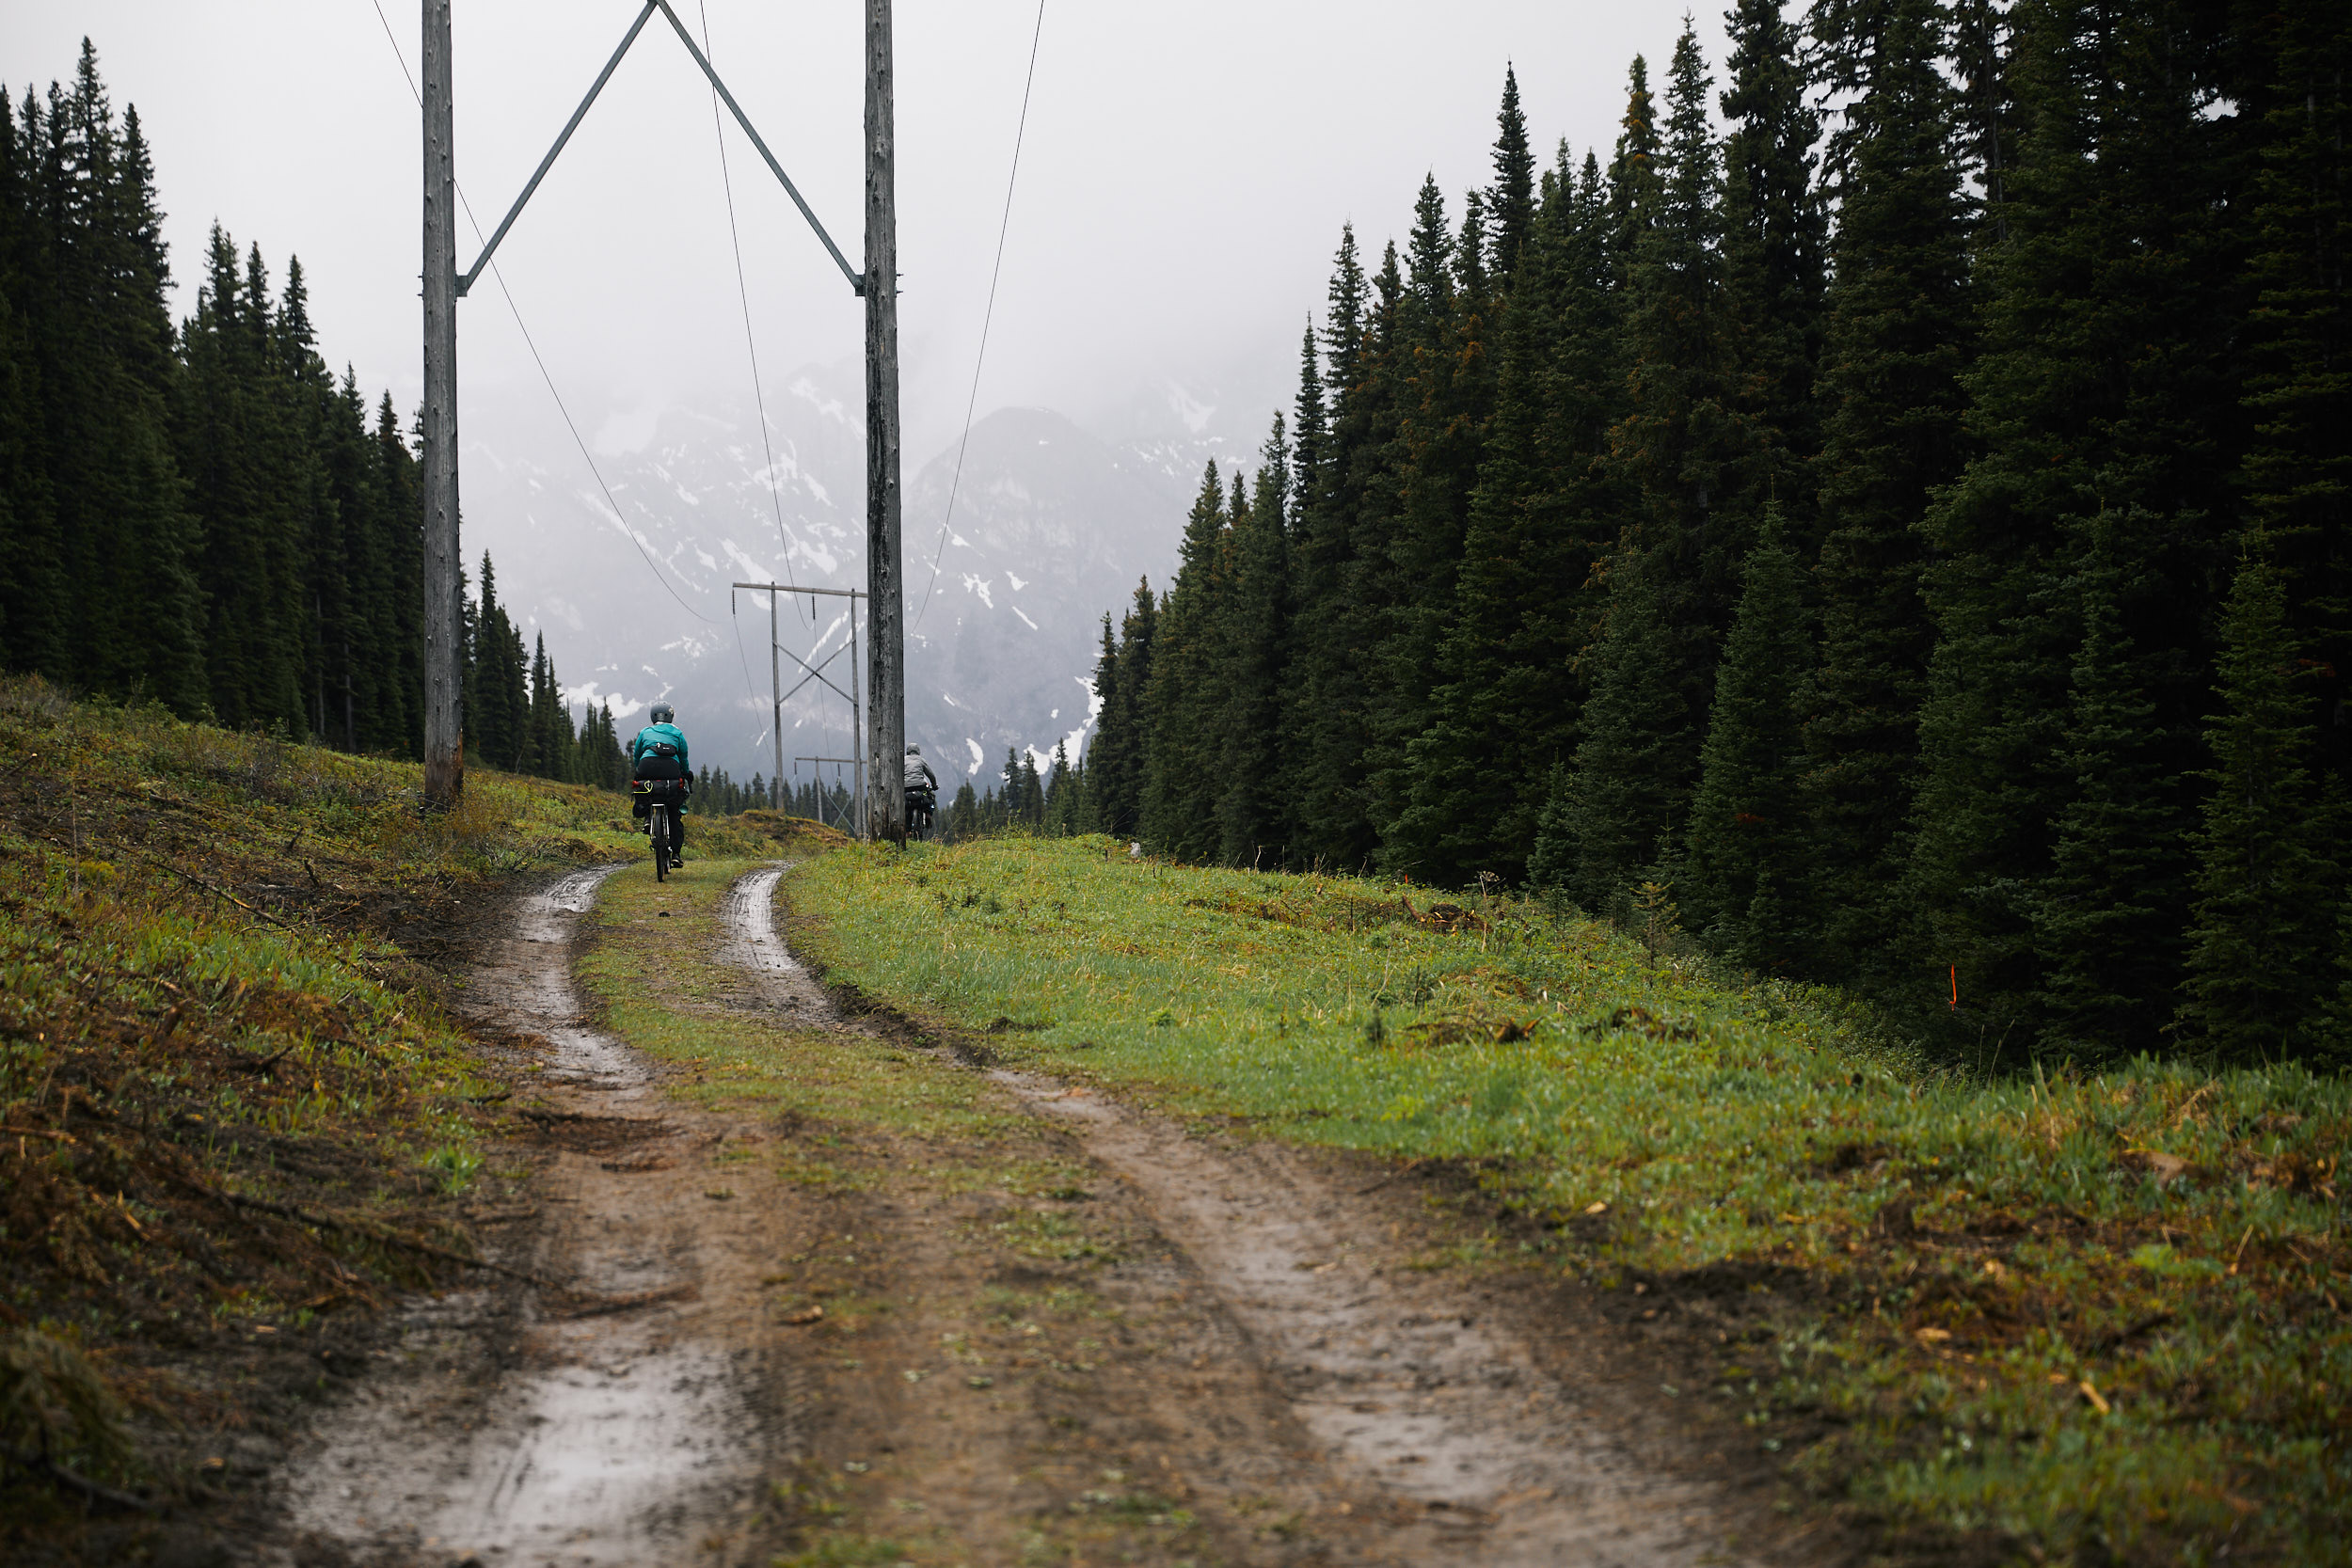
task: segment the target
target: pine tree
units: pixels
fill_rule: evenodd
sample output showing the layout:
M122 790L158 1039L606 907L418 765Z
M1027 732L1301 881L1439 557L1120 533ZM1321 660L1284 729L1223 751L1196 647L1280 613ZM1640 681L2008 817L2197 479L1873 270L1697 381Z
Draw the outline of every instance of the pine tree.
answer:
M2216 229L2233 162L2176 58L2190 38L2169 7L2116 12L2088 0L2026 0L2012 15L2017 40L2007 65L2015 149L2005 174L2004 239L1986 255L1983 356L1965 375L1968 431L1983 447L1929 512L1924 531L1940 557L1922 578L1938 637L1921 729L1920 825L1910 888L1933 913L1934 958L1960 963L1997 1009L2042 994L2045 955L2077 974L2121 973L2094 928L2037 924L2038 887L2056 875L2057 833L2082 788L2064 730L2076 650L2087 636L2077 585L2117 581L2084 570L2098 530L2119 531L2112 552L2133 567L2111 645L2130 655L2121 681L2153 705L2138 728L2143 768L2102 778L2102 792L2131 776L2143 797L2106 801L2095 809L2173 823L2149 833L2139 899L2169 886L2174 901L2136 920L2178 928L2187 919L2179 847L2189 824L2180 779L2196 767L2213 584L2224 567L2231 426L2211 404L2233 360L2228 263ZM2142 1033L2116 1048L2148 1047L2174 981L2159 969L2140 972ZM2067 931L2092 944L2078 956L2065 951Z
M1649 559L1625 551L1610 563L1607 626L1594 656L1593 690L1584 709L1583 732L1565 795L1548 807L1531 855L1531 878L1543 886L1557 886L1586 911L1613 914L1627 888L1646 875L1663 875L1694 760L1682 752L1695 726L1673 666L1674 649Z
M1186 525L1176 578L1158 614L1145 703L1146 760L1138 832L1163 853L1194 863L1212 860L1219 847L1216 805L1219 791L1225 675L1217 656L1230 582L1229 526L1223 484L1212 460Z
M1808 100L1797 30L1784 20L1779 0L1739 0L1729 16L1732 82L1720 105L1731 127L1724 144L1723 291L1736 337L1734 404L1754 424L1766 451L1763 467L1769 498L1809 516L1808 461L1819 449L1819 420L1813 385L1822 345L1828 220L1814 183L1813 148L1820 136L1820 117Z
M1219 772L1224 784L1216 807L1219 858L1229 863L1281 863L1288 858L1289 805L1283 786L1283 682L1289 647L1288 552L1289 451L1283 420L1279 414L1263 451L1254 500L1245 512L1237 490L1232 527L1232 588L1224 605L1220 642L1225 672Z
M1718 951L1757 971L1781 970L1803 958L1805 833L1796 785L1804 766L1799 698L1812 653L1799 558L1784 541L1778 513L1772 512L1745 564L1743 590L1720 664L1676 892L1684 921Z
M1667 823L1682 821L1695 773L1717 646L1736 602L1736 564L1754 525L1724 507L1754 444L1743 421L1725 403L1729 336L1719 277L1716 155L1707 115L1708 82L1694 36L1687 24L1675 55L1668 95L1670 127L1648 212L1637 229L1623 304L1629 411L1611 431L1611 466L1633 495L1608 608L1609 633L1597 657L1594 690L1578 763L1581 878L1571 893L1591 905L1602 877L1619 878L1653 856ZM1625 731L1627 724L1669 726L1638 736Z
M1805 728L1815 865L1810 895L1829 973L1852 974L1873 962L1907 909L1896 892L1908 862L1918 722L1933 634L1918 589L1921 551L1915 529L1933 489L1956 477L1963 460L1960 372L1967 366L1973 336L1967 246L1970 216L1949 134L1949 87L1935 66L1943 47L1934 8L1923 0L1851 7L1838 29L1822 28L1819 40L1832 53L1833 81L1856 96L1832 148L1840 209L1820 377L1824 444L1816 465L1820 547L1814 577L1823 642L1814 711Z
M2259 534L2249 540L2227 605L2217 693L2222 710L2208 722L2212 784L2197 843L2196 902L2189 941L2187 997L2181 1016L2205 1048L2222 1059L2249 1063L2316 1049L2334 976L2338 922L2344 903L2334 850L2334 818L2342 815L2314 784L2306 671L2287 622L2283 574L2269 557L2269 541Z
M2084 631L2074 664L2061 765L2073 773L2074 788L2056 825L2051 871L2037 890L2031 917L2042 980L2038 1008L2049 1022L2049 1042L2095 1060L2155 1048L2179 981L2188 876L2184 851L2189 801L2157 704L2149 692L2144 662L2125 628L2126 611L2147 594L2148 562L2120 546L2133 530L2101 517L2072 591Z
M1508 63L1498 119L1498 136L1491 155L1496 179L1485 200L1493 230L1491 266L1499 293L1508 293L1524 246L1533 239L1535 220L1535 168L1514 69Z

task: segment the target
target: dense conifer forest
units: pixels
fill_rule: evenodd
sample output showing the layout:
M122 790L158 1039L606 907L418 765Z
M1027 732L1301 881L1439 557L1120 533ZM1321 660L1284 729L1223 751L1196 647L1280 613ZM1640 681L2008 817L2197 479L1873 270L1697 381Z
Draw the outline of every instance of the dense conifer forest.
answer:
M1723 63L1685 33L1658 79L1636 58L1614 148L1540 159L1506 73L1489 183L1453 204L1424 182L1410 233L1373 253L1343 232L1324 318L1305 335L1296 408L1276 421L1254 473L1205 474L1172 582L1104 625L1100 727L1082 775L1090 823L1187 861L1384 871L1452 888L1492 877L1613 915L1664 901L1693 942L1756 973L1853 984L1972 1048L2102 1059L2152 1050L2244 1059L2352 1055L2352 850L2344 847L2352 769L2352 322L2346 312L2346 85L2352 10L2337 1L1820 0L1799 20L1772 0L1738 0Z
M215 222L190 316L174 325L151 151L135 107L116 115L87 41L73 78L0 112L0 523L11 558L0 579L0 664L81 691L358 752L414 757L421 748L421 511L412 438L386 393L370 405L348 369L336 379L316 346L301 264L291 258L277 285L258 246L242 251ZM619 750L609 708L572 718L543 644L529 651L497 596L488 558L466 613L465 723L468 751L493 768L611 786L620 782Z

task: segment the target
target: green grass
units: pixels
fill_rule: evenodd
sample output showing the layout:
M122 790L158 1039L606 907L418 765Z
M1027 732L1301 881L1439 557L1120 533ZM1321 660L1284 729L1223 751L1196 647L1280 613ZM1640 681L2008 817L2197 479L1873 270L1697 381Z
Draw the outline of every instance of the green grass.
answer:
M1705 1395L1819 1489L1893 1522L1979 1533L2057 1559L2352 1560L2336 1521L2352 1506L2352 1470L2340 1430L2352 1373L2341 1157L2352 1121L2352 1085L2289 1068L2214 1073L2153 1061L2091 1076L2047 1065L2029 1077L1991 1081L1934 1069L1833 992L1717 979L1593 924L1500 902L1461 911L1390 884L1130 863L1121 847L1095 838L836 852L794 872L788 893L830 972L911 1010L981 1032L1003 1057L1112 1085L1179 1116L1242 1116L1276 1135L1406 1157L1480 1161L1493 1193L1547 1222L1464 1248L1461 1261L1520 1261L1610 1289L1672 1284L1699 1271L1799 1271L1819 1307L1766 1346L1728 1345Z

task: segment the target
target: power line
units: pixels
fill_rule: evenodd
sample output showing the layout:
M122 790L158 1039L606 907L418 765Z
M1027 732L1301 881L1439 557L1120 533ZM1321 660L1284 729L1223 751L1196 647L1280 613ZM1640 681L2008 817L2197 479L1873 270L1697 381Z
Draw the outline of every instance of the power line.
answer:
M493 260L489 267L530 353L578 449L621 529L665 591L691 615L707 625L717 624L690 606L667 578L627 521L580 433L540 354L500 268ZM371 0L413 97L421 107L421 96L379 0ZM459 185L458 198L480 242L484 231Z
M971 429L1000 276L1019 162L1025 135L1046 0L1040 0L1023 99L988 299L963 427L948 499L926 593L914 625L918 629L935 588L949 531Z
M724 141L723 122L715 84L711 95L715 135L727 208L739 291L766 467L765 471L779 535L787 585L793 583L790 542L781 512L780 493L775 483L775 462L771 447L749 306L747 286ZM704 36L704 56L714 60L706 4L698 0L698 12Z

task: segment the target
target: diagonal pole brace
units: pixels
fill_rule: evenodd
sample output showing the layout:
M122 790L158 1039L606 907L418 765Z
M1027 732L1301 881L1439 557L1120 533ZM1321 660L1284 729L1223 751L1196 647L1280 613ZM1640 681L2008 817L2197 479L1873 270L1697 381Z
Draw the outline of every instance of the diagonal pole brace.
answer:
M655 10L657 0L648 0L516 199L487 242L477 262L457 281L456 293L463 298L490 261L491 257L585 116Z
M734 118L828 251L857 295L865 294L864 277L851 268L802 195L782 167L667 0L651 0L664 14L699 68L704 72Z
M732 115L831 256L856 294L864 294L864 279L850 264L667 1L646 0L634 22L485 246L473 266L456 280L455 293L464 298L489 264L493 255L657 8L664 15Z

